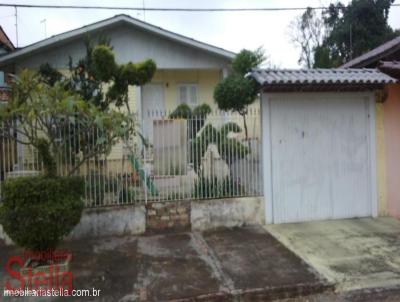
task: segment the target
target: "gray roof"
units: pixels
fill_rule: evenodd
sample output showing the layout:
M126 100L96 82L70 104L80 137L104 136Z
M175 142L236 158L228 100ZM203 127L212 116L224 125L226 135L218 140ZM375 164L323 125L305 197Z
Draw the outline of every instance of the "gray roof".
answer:
M345 69L339 68L337 69L301 69L297 70L293 69L255 69L250 74L258 83L265 86L270 85L293 85L297 86L306 85L364 85L385 84L397 82L397 80L383 73L376 69Z
M400 80L400 61L381 61L378 66L379 70L391 76Z
M343 68L359 67L363 67L374 62L384 58L387 56L392 54L400 50L400 36L399 36L357 57L349 61L341 66Z

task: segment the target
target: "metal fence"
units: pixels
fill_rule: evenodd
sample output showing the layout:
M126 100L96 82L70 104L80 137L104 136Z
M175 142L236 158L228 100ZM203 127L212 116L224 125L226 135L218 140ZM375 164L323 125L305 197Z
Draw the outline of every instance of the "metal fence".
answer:
M156 201L206 199L257 196L262 194L260 155L260 114L258 109L251 109L246 117L246 128L242 116L237 114L215 111L205 116L200 115L181 117L171 117L170 113L163 111L144 112L139 136L130 138L128 147L124 142L116 143L107 154L99 156L80 166L73 172L85 178L85 201L87 207L133 204ZM15 130L20 126L16 123L11 126L2 125L0 139L0 181L19 176L38 175L42 172L43 166L35 148L19 143L24 140ZM74 139L66 139L66 135L75 129L65 129L59 133L62 155L58 160L58 175L66 175L82 156L80 142L85 141L88 149L97 147L95 130L83 133L78 131L73 135Z

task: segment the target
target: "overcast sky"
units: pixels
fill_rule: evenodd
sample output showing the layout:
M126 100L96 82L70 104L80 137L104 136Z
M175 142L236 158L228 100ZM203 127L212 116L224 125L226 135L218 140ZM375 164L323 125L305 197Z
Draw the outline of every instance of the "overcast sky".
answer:
M44 9L37 9L19 8L18 13L18 22L19 48L45 38L45 29L42 20L46 20L47 37L73 29L119 14L124 13L169 30L236 52L243 48L254 49L262 45L273 63L279 67L298 68L299 51L290 42L288 34L288 25L301 11L244 12L145 12L145 16L142 12L115 10L106 11L102 10ZM204 8L212 7L227 8L250 7L301 7L326 5L336 1L322 0L200 0L144 0L145 7L193 7ZM79 0L38 0L34 1L0 0L0 3L20 3L43 4L76 5L129 6L143 7L143 0ZM16 42L14 9L0 7L0 23L12 41ZM395 29L400 28L400 7L392 7L389 19L390 25ZM344 4L349 0L342 0ZM394 3L400 3L398 0Z

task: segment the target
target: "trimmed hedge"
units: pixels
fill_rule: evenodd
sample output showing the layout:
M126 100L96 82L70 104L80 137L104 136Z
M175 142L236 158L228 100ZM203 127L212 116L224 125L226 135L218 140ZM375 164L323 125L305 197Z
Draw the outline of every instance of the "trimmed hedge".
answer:
M22 247L35 251L44 251L55 248L62 239L71 232L75 225L79 223L84 205L82 197L83 197L85 188L83 179L79 177L55 177L51 178L44 176L38 176L34 177L23 177L6 180L2 186L4 200L0 203L0 221L5 231L15 243Z

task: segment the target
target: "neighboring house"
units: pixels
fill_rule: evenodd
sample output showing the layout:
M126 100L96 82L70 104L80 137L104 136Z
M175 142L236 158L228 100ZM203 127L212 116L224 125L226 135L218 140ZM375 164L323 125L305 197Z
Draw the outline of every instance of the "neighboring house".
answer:
M400 193L399 189L400 181L400 83L387 85L385 92L386 97L384 102L379 106L378 111L381 121L380 130L382 133L382 139L378 145L378 153L380 153L381 161L385 163L382 167L381 173L384 177L386 185L385 191L382 193L387 201L388 214L400 218ZM348 68L378 68L382 71L400 80L400 36L399 36L356 58L346 63L341 67Z
M376 135L376 103L382 101L378 92L382 90L386 84L394 83L396 80L375 69L333 69L283 70L259 69L250 74L262 85L261 106L262 122L263 174L266 223L298 222L302 221L359 217L374 217L384 212L384 201L381 197L382 186L381 177L377 172L382 168L377 156Z
M6 54L15 50L15 48L13 44L1 26L0 27L0 56Z
M4 159L13 155L15 151L15 144L9 141L4 139L0 139L0 166L3 167L0 171L0 181L4 180L4 171L10 169L11 164ZM0 70L0 107L3 103L7 102L10 96L10 91L8 83L7 85L9 79L6 73ZM4 31L0 25L0 57L14 51L15 47Z
M15 50L15 48L13 44L6 34L2 27L0 25L0 56L5 55ZM9 97L9 91L7 83L7 77L5 73L0 69L0 102L6 102Z

